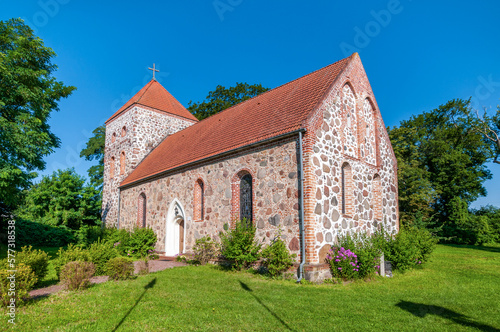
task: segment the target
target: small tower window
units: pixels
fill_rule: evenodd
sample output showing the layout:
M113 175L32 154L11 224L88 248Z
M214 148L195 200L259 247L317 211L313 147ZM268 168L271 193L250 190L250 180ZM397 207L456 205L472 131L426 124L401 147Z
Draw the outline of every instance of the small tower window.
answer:
M111 142L114 143L116 140L116 133L113 133L111 138Z
M113 157L111 157L110 164L110 178L113 178L114 177L115 167L115 158Z
M126 126L123 126L121 132L121 136L124 137L126 135L127 131Z

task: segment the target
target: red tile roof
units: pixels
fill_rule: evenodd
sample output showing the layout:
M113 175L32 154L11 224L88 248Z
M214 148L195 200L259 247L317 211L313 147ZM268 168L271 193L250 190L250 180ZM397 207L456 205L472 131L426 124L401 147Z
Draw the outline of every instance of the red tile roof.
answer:
M268 91L260 95L236 105L197 123L164 139L136 168L120 185L124 186L139 181L175 168L254 143L303 128L308 115L317 107L338 76L348 64L351 56L300 78Z
M106 124L117 117L132 105L137 104L149 107L188 119L198 121L189 111L185 108L159 83L155 80L152 80L147 84L124 105L106 121Z

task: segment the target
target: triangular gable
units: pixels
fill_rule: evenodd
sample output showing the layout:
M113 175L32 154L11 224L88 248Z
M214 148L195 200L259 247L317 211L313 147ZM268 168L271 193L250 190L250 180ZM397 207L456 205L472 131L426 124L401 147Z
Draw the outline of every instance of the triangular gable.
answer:
M131 106L136 104L146 106L167 113L182 117L191 120L198 121L187 109L183 107L181 103L174 98L162 85L155 80L152 80L147 84L126 103L105 122L106 124L116 118Z

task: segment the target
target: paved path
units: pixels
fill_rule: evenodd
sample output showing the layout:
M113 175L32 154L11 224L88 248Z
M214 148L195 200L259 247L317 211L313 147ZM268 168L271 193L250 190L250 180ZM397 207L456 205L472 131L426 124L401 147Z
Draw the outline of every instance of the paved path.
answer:
M185 263L177 262L169 260L159 259L160 260L149 261L149 272L155 272L179 266L185 266ZM35 298L48 296L64 289L64 285L60 283L58 284L43 288L33 290L29 292L30 297ZM96 276L91 278L90 283L97 284L107 282L109 277L107 276ZM134 273L136 274L139 272L141 261L135 261L134 264Z

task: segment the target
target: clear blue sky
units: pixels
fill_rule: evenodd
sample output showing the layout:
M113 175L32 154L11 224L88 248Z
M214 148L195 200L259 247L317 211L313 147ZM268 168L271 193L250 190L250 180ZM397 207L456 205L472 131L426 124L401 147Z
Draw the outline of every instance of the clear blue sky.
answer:
M219 84L229 86L237 82L259 83L272 88L313 71L358 51L366 70L386 125L393 126L415 114L435 108L451 99L472 97L477 106L495 108L500 102L500 4L499 0L483 1L425 1L421 0L381 1L263 1L237 0L193 1L120 1L33 0L29 1L3 1L0 5L0 21L15 17L23 17L58 55L54 61L59 67L55 77L78 89L73 95L60 103L60 111L53 114L50 123L53 131L62 141L62 147L47 158L46 175L59 168L75 167L82 176L91 164L78 157L93 129L101 124L152 77L147 67L155 63L160 72L156 78L186 107L190 100L200 101ZM473 205L493 204L500 207L500 165L489 164L495 177L486 183L489 194Z

